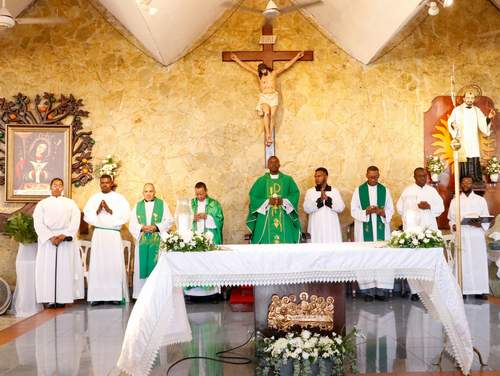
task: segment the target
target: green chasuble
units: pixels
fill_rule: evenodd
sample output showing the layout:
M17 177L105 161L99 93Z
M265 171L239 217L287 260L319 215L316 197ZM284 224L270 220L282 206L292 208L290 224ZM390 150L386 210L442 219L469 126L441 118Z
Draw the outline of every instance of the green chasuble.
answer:
M160 237L158 232L152 233L142 233L139 244L140 272L140 278L144 279L148 277L156 265L160 243ZM150 225L154 225L161 222L162 220L164 208L164 204L161 199L155 198L153 208L152 217L150 220ZM145 205L145 201L141 200L136 207L136 214L139 225L147 225Z
M363 222L363 235L364 241L381 241L385 240L385 224L382 220L382 217L377 215L376 218L376 229L377 233L376 235L376 239L374 239L373 228L373 222L372 217L373 216L369 215L369 222ZM370 205L369 192L368 188L368 184L366 182L360 186L358 190L359 192L359 198L362 210L366 210ZM386 200L386 187L381 184L377 184L377 207L384 209Z
M249 211L247 218L247 226L252 234L251 240L252 244L268 244L291 243L298 243L300 239L301 227L299 220L297 211L300 192L293 178L280 172L277 179L272 179L269 172L256 180L249 193L250 198ZM282 206L269 206L265 215L257 212L264 202L273 196L289 200L295 209L288 215Z
M223 213L221 205L218 201L207 196L205 199L206 200L205 213L211 216L215 222L216 228L214 229L208 228L207 229L205 225L205 232L210 231L213 235L213 240L215 244L222 244L223 242L222 231L223 227L224 219ZM191 202L191 206L194 214L197 214L198 206L198 199L194 198ZM196 221L193 221L192 230L196 232Z

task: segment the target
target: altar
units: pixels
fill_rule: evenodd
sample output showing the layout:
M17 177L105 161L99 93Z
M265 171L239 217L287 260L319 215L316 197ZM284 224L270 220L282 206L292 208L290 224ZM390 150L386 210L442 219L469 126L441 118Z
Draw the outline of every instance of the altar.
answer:
M465 314L461 292L440 248L422 249L401 249L387 248L377 243L312 244L258 245L224 245L225 250L199 253L162 253L157 265L144 287L130 316L117 366L120 370L132 375L149 375L158 351L162 346L191 341L191 334L181 287L193 285L232 286L246 285L268 286L320 282L337 282L356 281L364 283L389 277L408 279L412 289L418 293L424 305L431 314L442 323L450 344L449 350L465 375L470 371L473 355L472 340Z

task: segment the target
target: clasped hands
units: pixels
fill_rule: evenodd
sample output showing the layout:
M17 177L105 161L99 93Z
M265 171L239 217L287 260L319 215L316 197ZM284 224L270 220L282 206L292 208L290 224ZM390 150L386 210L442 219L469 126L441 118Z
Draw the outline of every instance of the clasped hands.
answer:
M365 211L367 215L376 214L382 217L384 217L386 216L385 211L384 209L379 207L375 205L370 205Z
M113 212L109 207L106 202L105 200L102 200L96 212L98 214L103 210L104 210L110 214L114 213Z
M269 198L269 205L274 206L281 206L283 203L283 199L280 197L273 197Z
M198 213L194 215L194 221L205 220L206 220L207 216L207 214L205 213Z
M430 209L431 207L429 203L425 201L422 201L417 204L417 205L419 209Z
M66 235L61 234L61 235L54 236L50 238L51 243L56 246L57 246L66 239Z

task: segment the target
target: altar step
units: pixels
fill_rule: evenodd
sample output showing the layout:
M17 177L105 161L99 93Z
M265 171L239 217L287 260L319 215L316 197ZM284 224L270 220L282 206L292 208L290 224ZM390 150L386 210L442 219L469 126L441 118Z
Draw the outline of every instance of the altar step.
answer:
M253 287L247 286L241 287L235 287L231 289L231 293L229 302L230 304L231 311L236 312L252 312L254 309L254 302Z

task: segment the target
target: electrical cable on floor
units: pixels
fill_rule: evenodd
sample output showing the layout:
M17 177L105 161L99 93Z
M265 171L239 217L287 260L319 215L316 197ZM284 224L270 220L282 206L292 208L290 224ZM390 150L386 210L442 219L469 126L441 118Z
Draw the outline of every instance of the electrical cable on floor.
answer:
M234 356L222 355L243 347L249 343L252 339L254 337L254 333L252 332L251 336L242 344L232 348L225 350L220 351L215 354L216 358L209 357L203 356L193 356L185 357L175 362L167 368L166 376L168 376L172 368L182 362L186 360L195 359L201 359L213 361L225 364L241 365L252 364L252 359L247 357L239 356Z

